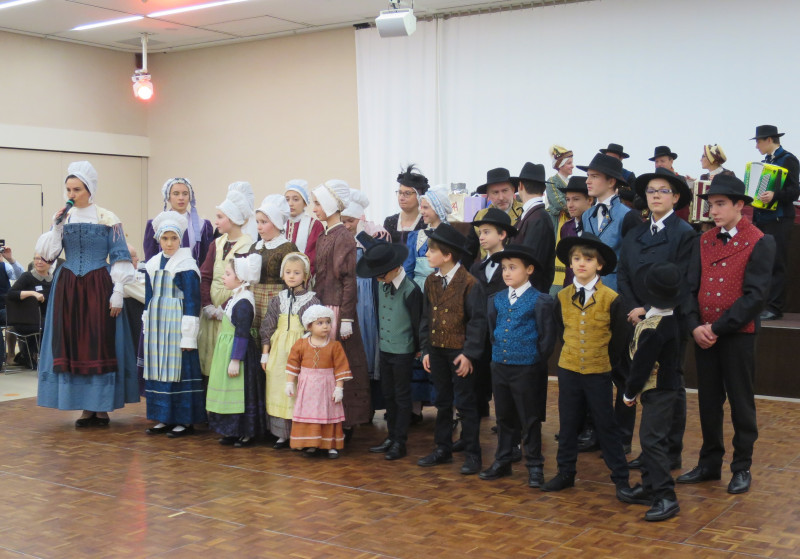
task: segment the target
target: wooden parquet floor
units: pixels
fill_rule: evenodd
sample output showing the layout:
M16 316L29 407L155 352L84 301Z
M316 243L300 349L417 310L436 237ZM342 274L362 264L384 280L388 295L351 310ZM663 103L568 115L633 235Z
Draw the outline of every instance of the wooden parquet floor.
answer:
M645 507L618 503L606 469L598 453L580 455L576 488L553 494L527 488L525 467L515 464L514 475L491 483L459 474L459 457L451 464L423 470L414 463L432 447L433 409L426 409L424 424L412 427L408 458L392 463L365 450L383 439L386 427L379 412L373 426L360 427L340 460L303 459L296 453L264 446L236 449L218 445L214 434L201 429L197 435L174 440L146 435L145 404L131 405L113 415L110 428L75 431L73 422L77 414L37 408L34 398L0 403L0 559L27 557L59 558L186 557L366 558L371 557L589 558L670 558L800 557L800 403L758 400L761 435L757 443L751 492L737 496L727 494L727 464L721 481L677 488L682 513L663 524L643 522ZM550 382L548 421L544 428L546 478L555 474L557 383ZM696 395L689 394L689 416L683 461L686 471L695 465L700 443ZM484 420L481 431L485 466L491 463L495 444L490 420ZM631 482L639 481L639 472L632 472Z

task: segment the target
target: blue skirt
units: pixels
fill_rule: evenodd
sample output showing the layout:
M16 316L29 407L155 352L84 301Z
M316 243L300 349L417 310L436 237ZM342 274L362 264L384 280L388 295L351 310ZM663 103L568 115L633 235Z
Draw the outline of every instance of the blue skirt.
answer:
M181 379L176 382L161 382L153 380L144 380L148 419L168 424L180 424L187 425L206 422L205 397L199 359L198 350L182 351L182 360Z

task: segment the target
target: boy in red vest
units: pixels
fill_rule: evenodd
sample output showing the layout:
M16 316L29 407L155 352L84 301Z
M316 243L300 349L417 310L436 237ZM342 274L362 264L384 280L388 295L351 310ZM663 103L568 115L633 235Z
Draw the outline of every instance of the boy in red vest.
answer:
M707 200L716 226L701 236L688 275L693 294L687 310L687 324L697 345L695 352L698 375L698 400L703 440L698 465L692 470L678 477L678 483L697 483L721 478L722 461L725 453L723 437L723 402L729 400L734 429L732 471L733 475L727 490L733 494L749 491L751 480L750 469L754 444L758 435L753 387L755 363L754 357L756 322L767 300L775 251L775 242L772 236L765 235L742 215L743 206L752 202L752 198L746 196L744 182L732 176L717 175L703 198Z

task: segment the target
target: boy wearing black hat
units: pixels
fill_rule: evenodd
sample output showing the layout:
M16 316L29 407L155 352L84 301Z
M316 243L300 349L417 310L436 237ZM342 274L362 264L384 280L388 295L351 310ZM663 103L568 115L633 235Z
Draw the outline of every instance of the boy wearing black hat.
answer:
M644 319L637 323L629 352L631 367L623 398L626 405L634 406L638 398L643 407L640 430L642 483L622 492L622 500L629 503L651 505L644 518L649 521L661 521L672 517L680 511L674 489L674 481L670 473L668 452L669 448L669 431L678 391L682 386L679 364L680 359L679 348L681 344L677 317L674 309L686 296L681 287L685 282L685 275L674 263L659 262L642 269L637 279L639 290L649 307Z
M385 460L395 460L406 456L406 440L412 412L411 391L411 378L414 358L419 348L419 325L422 308L422 293L416 283L407 277L402 265L408 254L408 248L402 245L378 242L367 249L357 264L356 269L358 277L375 278L383 284L377 295L377 306L379 321L379 365L381 373L381 386L386 405L388 435L382 443L368 450L374 453L385 453Z
M426 467L452 462L453 403L456 402L462 425L461 437L464 441L466 458L461 470L462 475L477 474L481 467L481 452L479 440L479 420L475 392L475 379L472 362L480 358L483 351L486 328L486 296L481 284L457 262L465 253L466 238L447 223L442 223L434 230L427 230L428 242L427 258L430 266L439 270L427 277L424 288L423 312L420 324L420 341L424 369L430 373L437 392L435 403L437 411L434 439L436 447L432 453L420 459L418 465Z
M565 196L566 207L571 219L564 223L560 229L557 241L558 243L562 239L579 236L582 231L581 217L583 213L591 207L593 203L593 198L589 196L586 184L586 177L576 177L574 176L569 179L567 186L559 189ZM556 273L561 269L565 274L565 279L563 283L563 288L573 283L574 274L570 267L556 261Z
M648 267L659 262L669 262L677 265L683 279L687 279L689 264L695 241L695 231L687 222L679 218L676 212L690 204L693 194L684 179L664 168L657 168L654 172L641 175L635 183L636 194L647 202L650 213L649 220L631 231L623 240L618 269L618 290L625 303L629 323L635 327L648 312L645 287L635 279ZM681 385L678 394L669 441L669 465L674 469L680 468L686 417L685 390ZM617 419L622 430L623 444L630 444L635 422L635 411L629 409L630 413L618 413ZM682 375L682 357L685 351L685 343L681 343L678 370ZM641 462L640 456L629 463L630 468L640 468ZM622 389L617 392L617 410L622 406ZM688 338L688 332L682 332L681 340Z
M623 146L615 143L609 143L607 148L598 150L600 153L614 157L621 161L630 157L629 154L625 153ZM628 185L633 185L637 177L634 173L624 168L623 167L622 174L623 172L623 177Z
M627 462L613 412L611 370L624 348L627 336L626 317L623 303L617 293L603 284L599 275L606 276L614 270L617 258L613 250L594 235L584 232L582 236L563 239L556 249L560 260L573 268L575 275L574 284L558 292L554 311L556 324L563 340L563 346L558 364L559 400L559 442L557 456L558 474L541 487L543 491L558 491L574 486L578 451L577 446L578 431L585 418L587 406L591 415L604 460L611 471L611 479L616 484L618 498L622 498L621 491L630 490Z
M766 235L742 216L742 207L753 201L745 192L744 183L735 177L717 174L703 198L709 201L709 213L717 225L700 237L689 268L689 284L694 296L688 299L686 321L697 345L695 352L698 375L698 399L703 442L697 467L677 478L678 483L697 483L709 480L719 480L725 450L723 436L723 402L729 401L734 432L733 442L734 452L730 467L733 474L727 492L734 494L746 492L750 489L753 446L758 435L753 387L754 378L756 321L767 299L775 254L775 241L771 235Z
M763 192L759 197L760 201L766 204L775 203L777 209L771 210L754 208L753 213L754 224L763 232L774 237L776 244L776 252L769 294L766 307L761 315L761 320L774 320L782 317L785 300L785 290L786 272L788 268L788 251L795 214L794 202L800 194L800 163L796 157L782 147L780 138L785 134L779 132L777 127L773 125L757 126L755 137L750 139L756 140L756 147L761 154L765 156L763 162L786 168L786 178L782 188L774 192Z
M546 185L544 165L525 162L519 176L513 178L517 185L518 193L523 204L523 212L517 225L518 233L512 243L517 244L522 244L531 248L541 264L534 272L531 282L536 289L543 293L549 293L555 274L555 232L552 221L544 206L544 196Z
M502 266L503 279L507 289L498 292L490 298L487 311L492 354L491 365L498 433L498 440L494 463L479 475L481 479L492 480L511 475L512 452L519 438L519 426L522 426L524 453L529 474L528 487L540 487L544 483L541 428L545 415L547 391L547 362L555 344L555 325L553 315L553 301L549 295L538 291L531 285L530 278L538 264L533 249L524 245L515 245L491 256L492 260Z

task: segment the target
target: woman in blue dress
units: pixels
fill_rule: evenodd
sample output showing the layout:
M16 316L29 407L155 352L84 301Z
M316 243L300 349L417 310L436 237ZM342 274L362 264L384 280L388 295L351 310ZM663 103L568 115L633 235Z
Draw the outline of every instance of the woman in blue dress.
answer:
M36 252L49 261L54 261L63 250L66 262L56 271L48 305L39 364L38 387L38 405L65 410L84 410L75 427L107 426L109 422L108 412L139 401L135 355L128 322L123 315L123 286L134 281L135 274L120 220L111 212L95 205L94 198L97 187L97 173L88 161L70 163L65 184L67 198L74 204L62 221L63 209L55 215L53 228L38 239Z
M147 434L167 433L168 438L182 437L194 431L194 423L206 423L205 398L197 344L200 321L200 273L190 248L181 248L181 239L188 225L186 218L178 212L166 211L158 215L152 222L156 237L162 250L146 262L146 277L145 310L142 318L143 328L144 365L143 372L147 405L147 419L159 422L146 430Z
M409 249L409 255L403 265L406 274L415 281L420 288L424 290L424 284L427 276L435 271L428 263L426 256L428 244L425 230L417 230L410 233L406 244ZM430 229L435 229L440 223L448 221L448 217L452 212L452 207L449 197L450 189L445 185L440 185L431 188L420 197L419 208L423 220Z

